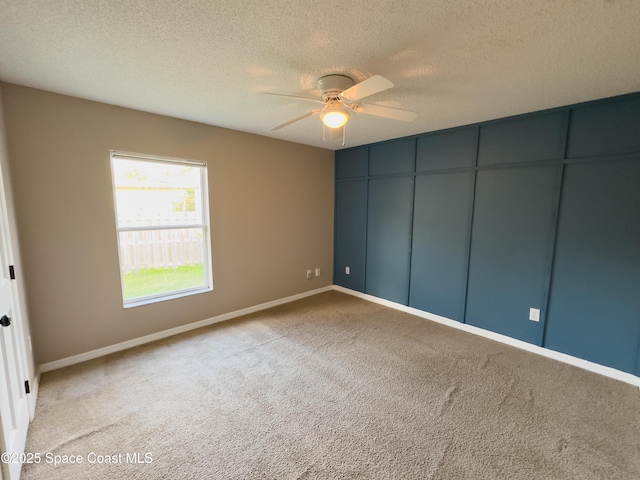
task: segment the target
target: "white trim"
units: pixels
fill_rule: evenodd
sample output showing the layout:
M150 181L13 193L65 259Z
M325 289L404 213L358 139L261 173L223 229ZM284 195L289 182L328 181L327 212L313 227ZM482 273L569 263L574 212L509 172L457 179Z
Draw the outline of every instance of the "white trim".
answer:
M163 230L168 230L191 229L195 229L197 228L202 229L206 229L206 224L183 224L179 225L153 225L149 226L127 227L118 227L118 233L125 232L146 231Z
M434 314L335 285L332 285L250 307L152 334L40 365L32 390L34 408L39 384L40 372L47 372L93 359L165 338L252 313L284 304L327 291L334 290L385 306L451 327L556 360L636 386L640 389L640 377L576 357L535 345Z
M120 270L121 290L124 308L129 308L205 292L213 290L213 268L209 206L209 180L207 163L198 161L168 157L157 156L110 150L110 161L112 180L112 190L115 214L118 252ZM114 162L118 160L141 160L159 163L169 163L177 165L193 165L199 167L200 181L200 199L202 224L141 226L135 227L123 227L119 225L117 188ZM172 291L130 299L126 299L124 288L123 253L120 238L120 234L124 232L163 230L184 230L186 229L201 229L203 236L202 252L205 277L208 283L204 285L178 291Z
M114 150L110 150L110 154L112 158L121 159L129 159L143 161L172 163L179 164L188 164L206 167L207 163L205 161L179 158L175 157L129 152Z
M138 299L126 301L122 307L126 309L160 302L184 297L213 291L213 287L196 287L178 291L174 291L169 294L166 293L162 294L151 295L143 297L139 297Z
M41 369L36 367L36 371L33 380L32 385L30 385L30 394L27 395L28 399L30 420L33 421L35 416L35 412L37 401L38 394L39 390L39 386L41 374Z
M576 357L535 345L500 334L434 314L376 297L335 285L334 290L360 298L407 313L454 328L490 339L559 361L599 374L636 386L640 387L640 377Z
M110 354L186 332L210 325L242 316L291 302L310 296L324 292L333 290L334 286L328 286L279 299L213 317L141 337L58 360L40 365L40 372L47 372L97 358Z

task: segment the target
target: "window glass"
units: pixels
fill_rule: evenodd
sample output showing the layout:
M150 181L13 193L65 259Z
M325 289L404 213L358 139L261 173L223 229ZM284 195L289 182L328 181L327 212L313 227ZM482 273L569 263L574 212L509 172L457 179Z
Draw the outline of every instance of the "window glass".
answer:
M206 163L112 152L112 168L123 297L125 307L211 290L210 253Z

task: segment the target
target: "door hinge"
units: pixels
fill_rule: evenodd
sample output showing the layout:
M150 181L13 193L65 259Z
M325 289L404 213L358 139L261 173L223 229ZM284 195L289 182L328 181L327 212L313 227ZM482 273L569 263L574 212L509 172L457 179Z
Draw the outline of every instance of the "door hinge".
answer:
M9 267L10 278L11 280L15 280L15 272L14 267L15 266L11 265Z
M30 394L30 387L29 382L27 379L25 382L25 388L26 394Z

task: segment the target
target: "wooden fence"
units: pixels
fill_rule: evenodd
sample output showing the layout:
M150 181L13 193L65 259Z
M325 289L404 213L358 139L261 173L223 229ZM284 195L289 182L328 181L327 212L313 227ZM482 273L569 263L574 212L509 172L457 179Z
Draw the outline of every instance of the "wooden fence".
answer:
M204 260L204 233L202 228L179 228L173 229L126 231L119 233L121 268L124 274L144 268L173 268L183 265L191 265L202 264ZM148 218L132 216L120 219L119 225L130 227L156 225L186 225L198 223L195 212L176 212L169 215L165 215L163 219L154 218L152 223Z

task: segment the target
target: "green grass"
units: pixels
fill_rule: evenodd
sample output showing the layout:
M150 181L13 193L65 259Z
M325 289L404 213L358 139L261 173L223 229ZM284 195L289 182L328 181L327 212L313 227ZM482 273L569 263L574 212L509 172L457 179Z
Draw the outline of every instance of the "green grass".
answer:
M195 265L191 266L180 266L176 268L151 268L143 269L124 275L123 282L124 299L127 300L201 286L205 284L203 265Z

